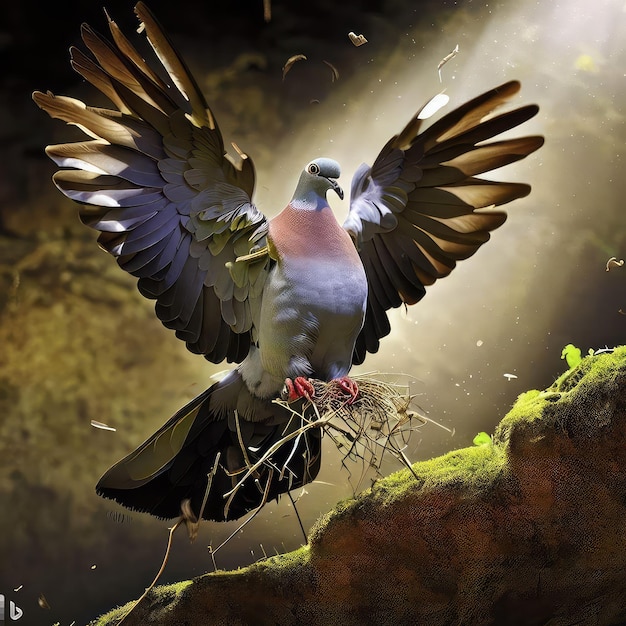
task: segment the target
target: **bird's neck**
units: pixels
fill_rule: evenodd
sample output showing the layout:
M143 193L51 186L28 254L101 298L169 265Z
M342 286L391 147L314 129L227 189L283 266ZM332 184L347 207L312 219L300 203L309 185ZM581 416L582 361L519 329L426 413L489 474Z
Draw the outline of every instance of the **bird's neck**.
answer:
M329 206L324 193L322 196L317 190L310 185L309 181L306 181L301 178L295 190L293 197L290 202L290 205L295 208L300 210L319 211Z

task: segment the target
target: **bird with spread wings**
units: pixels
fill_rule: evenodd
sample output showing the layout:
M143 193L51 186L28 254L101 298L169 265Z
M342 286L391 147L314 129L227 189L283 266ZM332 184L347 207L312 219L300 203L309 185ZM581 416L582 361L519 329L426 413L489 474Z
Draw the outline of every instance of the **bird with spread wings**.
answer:
M50 146L45 151L60 168L53 181L61 192L78 203L82 222L99 232L98 243L138 280L139 293L156 301L155 314L194 352L217 364L225 360L238 364L228 375L187 404L139 447L110 468L96 485L98 493L131 508L169 519L180 514L182 501L188 500L194 515L215 520L235 519L271 500L315 479L321 464L321 429L299 431L315 392L311 379L334 381L349 403L359 396L358 385L348 375L352 366L378 350L380 339L390 332L387 310L420 301L429 285L450 273L458 261L472 255L506 219L506 213L493 208L529 194L529 185L483 179L477 176L526 157L544 143L539 135L490 141L533 117L539 108L532 104L499 114L491 113L519 91L519 82L511 81L482 94L422 129L428 106L421 110L383 147L371 166L363 164L352 178L349 213L343 225L338 224L325 196L331 190L344 197L338 182L340 165L331 158L306 159L290 203L270 220L252 202L256 178L252 160L235 146L235 156L228 155L216 120L188 67L146 5L140 2L134 8L156 57L148 63L109 17L110 40L83 24L81 37L90 54L71 47L72 68L111 100L115 109L95 108L73 98L35 91L34 102L53 117L80 127L89 140ZM272 402L283 395L295 410Z

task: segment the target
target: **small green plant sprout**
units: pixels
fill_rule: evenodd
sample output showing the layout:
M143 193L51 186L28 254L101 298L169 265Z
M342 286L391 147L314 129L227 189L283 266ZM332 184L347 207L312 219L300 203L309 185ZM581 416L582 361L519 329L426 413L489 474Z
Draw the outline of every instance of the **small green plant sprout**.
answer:
M562 351L561 358L566 360L568 365L568 369L573 369L582 361L581 350L572 344L570 343L565 346Z
M476 446L488 446L493 444L492 437L488 433L484 432L479 432L473 439L473 444Z

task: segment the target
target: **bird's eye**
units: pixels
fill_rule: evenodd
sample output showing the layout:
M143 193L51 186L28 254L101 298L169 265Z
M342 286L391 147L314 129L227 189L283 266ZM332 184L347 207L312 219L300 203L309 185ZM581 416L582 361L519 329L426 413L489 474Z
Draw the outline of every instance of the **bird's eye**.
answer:
M320 169L319 165L313 162L307 166L307 170L309 174L316 175L320 174Z

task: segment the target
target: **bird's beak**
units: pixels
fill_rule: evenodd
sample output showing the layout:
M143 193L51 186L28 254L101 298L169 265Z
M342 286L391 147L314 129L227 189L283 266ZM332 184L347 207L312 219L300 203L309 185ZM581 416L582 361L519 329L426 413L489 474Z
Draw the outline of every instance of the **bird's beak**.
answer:
M339 185L336 180L329 178L327 179L331 185L331 188L335 191L342 201L344 197L344 193L342 189Z

